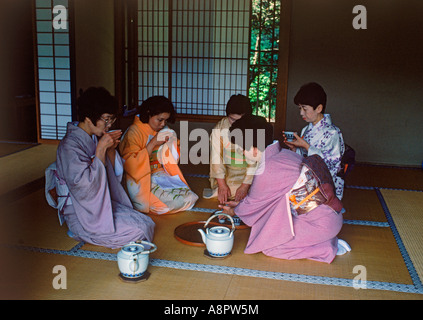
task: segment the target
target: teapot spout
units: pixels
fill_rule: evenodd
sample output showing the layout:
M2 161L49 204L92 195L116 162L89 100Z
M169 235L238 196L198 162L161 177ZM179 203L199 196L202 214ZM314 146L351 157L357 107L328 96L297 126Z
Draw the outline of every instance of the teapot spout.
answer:
M204 231L202 229L198 229L199 233L200 232L202 239L203 243L206 244L206 235Z

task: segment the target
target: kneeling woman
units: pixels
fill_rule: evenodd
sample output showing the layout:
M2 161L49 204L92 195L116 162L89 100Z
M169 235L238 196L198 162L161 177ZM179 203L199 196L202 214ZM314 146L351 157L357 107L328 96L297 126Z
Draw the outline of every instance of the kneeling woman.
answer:
M104 88L90 88L81 94L77 101L80 122L68 123L66 135L60 143L57 152L57 177L64 189L70 189L59 196L66 197L61 213L69 228L71 236L77 240L112 248L118 248L132 241L143 240L152 241L155 225L151 218L134 209L121 183L123 170L121 158L115 149L119 142L121 131L109 132L110 126L114 123L118 108L117 100Z
M266 255L283 259L309 259L323 262L331 263L335 256L351 250L346 242L337 238L343 224L342 209L342 204L335 194L331 175L323 161L319 156L314 156L307 159L289 150L281 149L278 142L268 145L271 141L270 134L266 134L266 149L260 147L257 142L260 131L271 132L271 127L263 118L252 116L241 118L232 125L231 131L240 130L245 138L252 137L247 132L253 129L253 141L243 140L241 148L247 158L259 161L259 165L251 187L248 196L240 202L228 202L224 205L220 206L226 214L238 215L244 223L252 227L245 253L250 254L262 252Z
M127 130L120 144L120 152L125 161L124 165L125 175L125 185L134 207L143 213L162 214L169 214L191 209L198 199L198 195L191 191L178 166L179 154L178 140L174 131L166 127L167 122L174 123L176 114L173 105L165 96L154 96L144 101L138 110L140 115L134 117L134 122Z

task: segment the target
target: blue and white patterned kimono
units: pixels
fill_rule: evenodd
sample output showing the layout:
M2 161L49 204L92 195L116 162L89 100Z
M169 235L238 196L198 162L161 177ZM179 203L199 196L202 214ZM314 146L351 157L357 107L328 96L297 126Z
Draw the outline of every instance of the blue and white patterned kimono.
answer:
M301 131L301 136L310 146L308 152L303 148L297 148L297 153L303 156L310 156L317 153L325 162L332 176L334 183L337 197L341 200L343 196L344 180L336 175L341 169L341 159L345 150L344 140L340 129L333 124L329 114L324 114L324 118L315 125L310 123Z

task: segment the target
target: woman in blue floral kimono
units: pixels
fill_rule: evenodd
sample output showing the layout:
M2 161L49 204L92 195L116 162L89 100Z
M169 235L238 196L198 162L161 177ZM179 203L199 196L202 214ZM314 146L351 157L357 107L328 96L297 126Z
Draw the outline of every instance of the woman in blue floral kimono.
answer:
M344 180L337 175L341 168L341 159L345 150L344 140L340 129L333 124L330 115L325 113L327 97L323 88L318 83L308 83L301 87L294 99L294 103L299 106L300 114L304 121L309 123L302 131L300 136L294 134L296 140L289 142L285 139L284 143L292 150L303 156L310 156L317 153L325 162L332 176L335 186L336 194L339 199L343 198Z

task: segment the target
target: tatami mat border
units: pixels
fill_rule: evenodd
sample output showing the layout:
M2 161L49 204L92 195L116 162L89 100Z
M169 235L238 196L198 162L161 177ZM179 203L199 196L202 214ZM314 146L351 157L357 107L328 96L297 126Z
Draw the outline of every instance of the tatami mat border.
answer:
M354 283L352 279L316 276L265 271L215 265L199 264L159 259L151 259L150 263L152 266L185 270L223 274L228 274L251 277L297 282L312 284L329 285L347 287L354 287ZM386 216L388 222L381 222L350 220L344 220L345 225L346 224L376 226L381 227L390 227L393 233L398 246L413 282L413 285L375 281L367 281L366 284L367 289L381 290L408 293L423 294L423 286L413 264L403 243L384 199L380 191L381 189L394 190L423 192L420 190L409 190L390 188L367 187L357 186L346 186L346 188L350 188L368 190L375 190ZM46 249L26 246L10 246L12 247L34 252L54 254L110 261L117 261L117 254L83 250L81 248L85 242L81 242L69 251L63 250ZM199 208L194 208L188 211L195 212L208 212L213 213L217 209ZM190 177L208 178L208 175L196 174L185 174Z
M222 274L228 274L252 277L305 283L312 284L329 285L347 287L354 287L354 283L352 279L316 276L275 272L215 265L200 264L159 259L151 259L150 264L156 267L161 267L192 271L207 272ZM410 293L423 294L423 286L393 221L391 214L381 193L378 188L374 188L388 221L388 225L391 229L414 285L387 282L373 281L366 281L365 286L369 289L391 291L406 293ZM117 254L92 251L79 250L85 243L81 242L69 251L37 248L33 247L15 246L13 247L36 252L65 255L79 257L112 261L117 261ZM198 208L194 208L189 211L208 212L213 213L215 209ZM365 225L370 225L374 226L374 222L364 221ZM354 224L358 221L347 221L347 223ZM381 226L387 226L384 222Z
M421 170L423 167L419 166L407 166L395 165L381 164L363 163L355 163L354 166L359 167L373 167L390 169L394 169L411 170Z
M375 189L380 202L384 211L392 232L396 241L405 263L413 282L414 286L421 291L423 291L423 285L413 264L399 233L383 196L379 189Z
M406 189L400 188L379 187L365 186L364 186L346 185L345 188L355 189L368 190L387 190L402 191L419 192L423 192L423 190Z
M171 268L181 270L204 272L252 277L303 283L312 284L337 286L354 288L355 283L353 279L348 279L332 277L327 277L306 275L277 272L264 271L251 269L231 267L215 265L200 264L160 259L151 259L150 264L155 267ZM79 249L85 244L81 242L71 250L67 251L62 250L44 249L35 247L21 246L13 246L13 248L21 249L33 252L55 254L93 259L111 261L117 261L117 254L83 250ZM365 285L367 289L390 291L405 293L423 294L423 288L413 285L376 281L367 281L358 285L362 286Z
M406 191L423 192L423 190L406 189L398 188L381 187L367 186L347 185L345 185L345 188L355 189L368 190L382 189L391 190L402 191ZM210 176L206 174L185 174L184 172L184 176L186 177L201 178L207 178L207 180Z
M389 223L385 222L370 221L360 220L348 220L344 219L344 224L355 225L369 226L378 227L389 227ZM189 212L212 213L218 210L216 210L216 209L204 208L195 207L187 211Z

